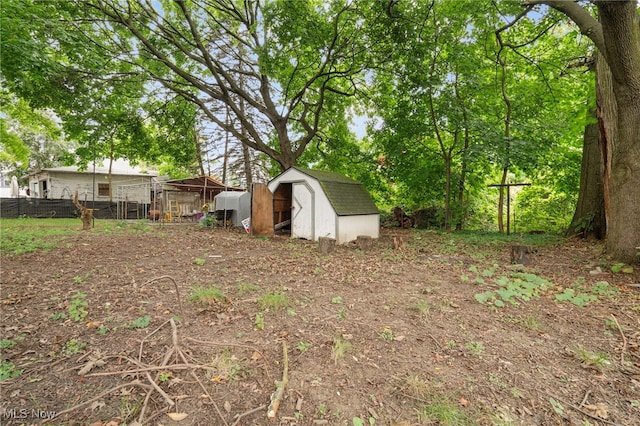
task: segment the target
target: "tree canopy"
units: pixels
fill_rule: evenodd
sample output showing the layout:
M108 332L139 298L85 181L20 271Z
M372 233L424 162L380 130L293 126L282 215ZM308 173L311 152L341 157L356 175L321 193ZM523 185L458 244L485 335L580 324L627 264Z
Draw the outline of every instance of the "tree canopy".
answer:
M635 262L640 229L627 229L640 196L640 154L639 149L640 28L637 2L527 0L519 4L510 0L350 1L120 0L2 1L0 65L7 103L1 121L4 166L43 164L28 159L35 147L27 135L34 127L69 155L67 140L74 142L76 161L84 165L96 157L162 163L175 173L210 173L212 162L226 181L230 172L247 184L297 164L340 171L365 182L383 209L400 205L409 210L432 209L438 217L431 222L452 229L496 227L494 204L502 205L510 193L487 188L487 184L530 183L515 199L527 229L545 227L557 232L568 227L578 194L583 132L593 119L587 112L596 105L591 64L597 50L610 70L615 113L599 114L605 169L604 198L607 209L608 248L617 258ZM352 122L370 117L367 134L361 139L354 136ZM68 155L48 152L44 157L66 159ZM504 214L501 209L496 221L501 230Z

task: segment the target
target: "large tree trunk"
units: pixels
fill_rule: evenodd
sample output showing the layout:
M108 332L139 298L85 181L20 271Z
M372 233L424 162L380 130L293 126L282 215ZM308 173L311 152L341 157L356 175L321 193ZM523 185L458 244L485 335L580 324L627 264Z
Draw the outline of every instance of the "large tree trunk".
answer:
M585 238L594 237L598 239L604 238L606 234L606 225L604 207L603 182L603 162L600 147L600 133L595 110L591 110L589 115L594 121L586 123L584 135L580 186L578 200L573 218L566 235L580 235Z
M606 250L614 259L628 263L640 262L640 183L640 21L635 0L625 2L597 2L605 48L604 55L611 70L612 82L617 110L616 133L611 143L610 161L611 165L608 185L609 195L609 207L607 221L607 233Z
M553 0L525 0L522 5L546 4L565 14L577 24L583 34L591 39L605 59L611 71L612 85L617 113L617 117L609 120L605 117L600 127L606 132L612 131L602 145L607 149L605 153L604 199L607 216L607 227L606 250L615 260L628 263L640 263L640 69L640 19L637 0L616 1L592 0L597 6L600 23L590 15L589 11L576 2Z

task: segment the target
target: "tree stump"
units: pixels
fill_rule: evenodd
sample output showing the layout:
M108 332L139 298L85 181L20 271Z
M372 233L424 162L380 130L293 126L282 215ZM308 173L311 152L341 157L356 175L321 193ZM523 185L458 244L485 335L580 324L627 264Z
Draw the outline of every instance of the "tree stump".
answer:
M401 250L404 246L404 241L403 237L398 236L394 236L393 238L393 242L394 250Z
M83 226L83 230L90 230L92 226L93 216L93 211L96 209L90 209L82 205L78 200L78 192L76 191L74 195L73 202L80 212L82 216L80 216Z
M325 254L332 253L335 249L336 240L332 238L326 237L319 237L319 251L321 254Z
M357 248L361 250L366 251L370 250L373 246L373 240L371 236L359 235L361 236L357 236L356 243Z
M516 264L527 265L531 263L531 254L535 251L531 247L519 245L511 245L511 263Z

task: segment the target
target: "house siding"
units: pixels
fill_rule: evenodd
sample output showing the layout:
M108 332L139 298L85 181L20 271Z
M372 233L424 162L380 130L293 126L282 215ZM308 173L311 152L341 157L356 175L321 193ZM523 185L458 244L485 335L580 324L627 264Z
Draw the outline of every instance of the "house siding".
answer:
M43 182L46 182L47 198L52 199L71 199L77 190L80 199L84 199L100 201L109 201L109 195L100 196L98 188L100 184L109 184L108 175L96 174L94 183L94 175L87 173L59 172L52 171L43 171L29 176L29 187L31 191L31 196L37 198L44 198L43 189ZM151 176L112 175L111 180L112 201L127 201L148 204L151 200ZM118 188L127 186L123 190Z

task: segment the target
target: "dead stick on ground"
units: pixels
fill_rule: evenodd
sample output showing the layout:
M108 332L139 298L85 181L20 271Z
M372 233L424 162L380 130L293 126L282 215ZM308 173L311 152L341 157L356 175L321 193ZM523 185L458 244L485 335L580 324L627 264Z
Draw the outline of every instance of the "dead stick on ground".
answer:
M172 329L172 339L175 351L185 364L189 364L189 362L184 354L180 348L178 344L178 340L177 327L175 322L173 318L170 321ZM218 414L225 426L229 426L228 425L217 404L195 373L194 369L191 369L190 372L192 376L200 386L211 402L216 410Z
M579 412L584 415L589 417L595 420L602 422L606 424L617 426L623 426L619 424L614 422L612 422L592 414L582 409L555 396L549 393L542 391L550 397L563 404Z
M140 343L138 359L141 362L143 350L144 342L148 339L163 328L165 325L169 323L169 319L162 324L150 333L143 338Z
M149 373L147 371L146 375L147 379L153 388L162 396L169 405L173 407L176 403L170 398L168 394L157 385Z
M267 406L266 405L262 405L260 406L245 412L237 416L236 420L232 424L231 426L237 426L241 419L244 417L267 408Z
M168 275L164 275L159 277L151 279L144 284L149 284L162 279L169 279L173 283L176 290L176 294L180 311L182 317L186 322L186 320L182 304L178 285L174 278Z
M283 341L283 373L281 382L276 382L277 385L276 390L272 395L270 404L268 409L267 416L269 419L273 419L276 417L277 411L282 400L284 396L284 390L288 382L288 350L286 342Z
M623 341L623 346L621 351L620 360L621 364L624 365L625 363L625 353L627 345L627 340L625 335L620 324L619 323L616 317L612 314L611 316L613 319L617 327Z
M76 405L68 409L58 412L53 416L49 418L42 421L41 424L47 423L63 415L74 411L75 410L87 405L100 399L111 393L123 388L134 386L141 387L147 389L152 389L149 385L143 383L138 380L133 380L135 381L131 382L117 386L106 391L95 397L83 402Z

